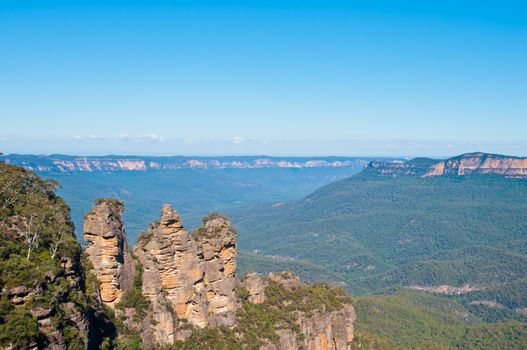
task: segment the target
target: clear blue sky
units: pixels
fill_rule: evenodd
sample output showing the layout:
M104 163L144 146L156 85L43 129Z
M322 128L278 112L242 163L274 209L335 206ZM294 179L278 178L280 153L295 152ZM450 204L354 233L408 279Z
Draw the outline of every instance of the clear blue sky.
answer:
M527 156L527 1L376 0L346 1L321 0L157 1L52 1L0 0L0 151L7 153L134 154L250 154L421 155L440 156L478 150Z

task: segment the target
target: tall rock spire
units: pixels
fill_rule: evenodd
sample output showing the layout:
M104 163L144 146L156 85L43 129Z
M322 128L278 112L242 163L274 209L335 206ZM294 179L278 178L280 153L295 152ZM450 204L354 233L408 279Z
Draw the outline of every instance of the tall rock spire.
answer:
M162 210L160 220L152 225L147 232L142 234L137 243L134 252L143 267L142 292L150 301L152 313L149 314L155 326L143 333L143 339L150 344L159 343L164 344L188 337L188 327L180 327L187 323L200 329L207 326L228 325L234 324L234 312L236 307L235 282L236 233L227 218L219 215L211 215L205 218L203 226L191 234L184 229L176 210L169 205L165 205Z
M133 277L133 269L130 256L127 250L127 246L124 227L121 217L124 207L123 203L114 199L98 199L90 212L85 215L84 226L84 239L91 244L85 251L92 265L95 274L100 284L100 295L103 302L112 307L117 303L125 292L131 289Z
M199 230L196 238L202 247L204 260L204 280L208 305L207 306L209 323L214 326L231 326L234 322L234 314L236 307L235 285L236 257L236 232L228 219L221 215L213 214L204 218L203 223L203 227Z

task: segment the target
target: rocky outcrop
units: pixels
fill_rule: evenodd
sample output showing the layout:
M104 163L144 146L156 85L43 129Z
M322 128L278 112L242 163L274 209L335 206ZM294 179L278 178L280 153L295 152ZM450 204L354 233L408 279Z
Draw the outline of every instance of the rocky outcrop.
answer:
M236 231L225 216L216 213L206 216L201 227L190 234L183 226L179 214L171 205L164 205L159 220L150 225L147 231L142 233L134 249L134 257L138 265L134 279L130 256L126 251L126 242L124 228L121 218L123 204L114 200L99 200L85 219L85 239L92 244L86 250L99 284L100 299L115 310L115 314L129 330L133 330L139 334L146 348L173 344L179 340L187 340L195 329L224 327L238 338L239 344L246 344L245 327L250 320L244 305L250 303L261 305L263 314L270 313L274 315L273 322L277 322L275 335L257 336L261 349L276 350L303 349L348 349L353 338L354 309L348 302L342 302L342 295L333 294L332 290L323 288L318 291L337 304L338 308L327 309L324 303L313 309L308 298L311 292L306 292L307 286L291 273L270 273L266 280L255 273L248 274L242 281L236 280ZM147 302L145 311L137 319L138 311L130 302L129 293L139 293ZM286 308L296 324L285 327L276 310ZM266 290L271 284L278 287L285 299L274 296L269 304ZM247 299L240 299L236 291L240 288L247 290ZM131 285L131 281L138 278L140 283Z
M475 153L469 153L443 160L437 160L425 158L418 158L405 162L398 161L390 162L380 162L374 161L369 163L366 170L379 175L388 176L412 175L425 177L450 175L451 176L464 176L474 174L491 174L517 178L527 178L527 158L515 157L477 152Z
M152 225L147 232L142 234L134 250L136 256L143 267L142 292L151 302L149 317L153 322L146 322L147 325L155 323L155 327L147 326L142 333L143 340L150 344L170 344L179 339L185 339L190 332L186 324L199 328L210 326L231 326L234 322L234 313L236 308L235 281L236 234L228 219L219 215L210 215L204 219L204 225L193 234L188 233L183 227L178 213L169 205L164 205L159 222Z
M178 331L181 327L180 321L185 320L196 327L203 327L207 324L206 317L205 298L203 286L203 262L200 258L202 254L194 239L182 226L179 215L170 205L164 205L159 222L152 224L148 231L141 235L135 247L134 252L143 267L142 286L142 292L150 302L149 322L145 322L146 327L142 333L143 340L148 344L171 344L177 339L184 339L187 333ZM150 326L155 323L155 327Z
M196 233L196 238L198 243L202 248L203 255L204 281L207 302L208 322L211 326L232 326L234 323L234 314L236 307L236 297L235 293L236 281L235 277L236 267L236 233L229 220L225 216L212 214L204 218L204 225Z
M124 227L121 217L123 206L119 201L109 199L97 200L93 209L85 216L85 239L92 244L85 250L98 281L101 301L114 308L116 317L122 319L127 328L138 332L145 347L152 347L174 344L177 340L187 340L194 329L225 327L243 343L246 331L236 323L247 324L246 313L236 313L247 302L262 306L264 313L285 307L295 320L295 326L283 327L279 318L273 341L267 335L259 339L261 348L271 350L306 349L348 349L353 337L354 310L349 303L341 303L340 299L327 289L320 289L321 293L335 300L341 307L329 310L323 305L315 309L310 309L309 300L304 300L309 294L302 294L306 287L297 277L289 273L270 273L267 279L263 279L256 273L249 274L241 281L236 280L236 231L225 216L216 213L206 216L201 227L190 234L183 226L179 214L171 205L164 205L159 220L150 225L147 231L142 233L134 249L134 257L138 265L134 279L131 257L127 251ZM271 284L278 285L284 295L292 295L294 300L285 300L283 305L274 297L273 304L268 304L266 290ZM125 293L139 293L147 302L146 310L137 318L138 313ZM240 299L236 292L240 287L247 290L247 300ZM140 283L132 286L131 281L138 278ZM303 306L296 308L295 303Z
M291 313L295 315L297 328L283 328L276 331L280 341L265 345L261 348L268 350L294 350L298 349L315 350L329 350L350 349L354 334L354 329L353 325L356 317L354 309L350 303L342 302L336 310L326 310L323 306L315 310L306 311L301 307L295 310L293 303L297 302L301 304L303 300L291 300L284 296L283 301L286 307L292 307ZM271 273L266 280L255 273L250 273L243 280L240 285L246 289L249 294L248 301L254 304L263 304L266 300L265 291L270 281L278 284L285 290L290 292L307 287L296 276L289 272ZM297 295L292 292L292 299Z
M114 199L99 199L89 213L85 215L84 230L84 239L91 244L85 250L88 258L99 283L100 295L102 302L112 307L119 301L124 293L131 289L133 276L133 267L130 255L127 248L124 227L121 216L125 206L119 201Z
M254 304L260 304L266 301L265 290L267 284L264 281L259 275L259 274L255 272L251 272L246 275L242 281L240 285L247 290L249 294L248 301Z
M277 331L280 339L278 345L269 345L264 349L275 350L295 350L299 349L312 350L330 350L351 349L354 333L353 323L356 317L353 307L349 304L345 304L341 310L327 313L319 313L314 315L298 312L296 316L300 331L305 336L300 339L292 329L284 329Z

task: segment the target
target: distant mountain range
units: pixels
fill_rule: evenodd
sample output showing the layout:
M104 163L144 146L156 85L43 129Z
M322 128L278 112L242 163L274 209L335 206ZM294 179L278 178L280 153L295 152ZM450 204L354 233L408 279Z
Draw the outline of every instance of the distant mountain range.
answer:
M184 169L231 169L292 168L308 168L331 167L335 168L348 167L364 167L374 158L340 157L281 157L259 156L232 156L210 157L173 156L165 157L117 156L112 155L106 156L89 156L53 155L28 155L10 154L0 157L7 163L22 166L30 170L42 172L55 172L59 173L76 172L119 171L175 170Z
M406 161L400 158L336 157L282 157L260 156L222 156L218 157L172 156L165 157L147 156L84 156L60 155L28 155L12 154L0 156L0 159L7 163L22 166L30 170L42 172L66 173L75 172L120 171L175 170L188 169L248 169L281 168L301 169L308 168L325 168L366 167L371 171L381 175L395 176L406 175L431 176L446 175L495 174L511 177L527 177L527 158L477 152L460 155L446 159L416 158Z

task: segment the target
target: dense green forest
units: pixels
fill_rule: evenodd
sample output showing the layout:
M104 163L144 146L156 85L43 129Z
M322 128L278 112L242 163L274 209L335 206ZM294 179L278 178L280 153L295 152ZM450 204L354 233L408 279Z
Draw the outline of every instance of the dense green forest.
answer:
M293 270L305 279L331 281L345 287L354 294L358 318L356 346L378 349L407 348L519 349L527 346L527 180L488 175L456 177L379 176L367 171L323 187L301 200L273 203L240 211L234 216L240 233L240 244L245 253L240 256L240 265L249 270L267 271L285 268ZM457 287L470 286L473 290L467 293L449 295L413 290L411 286L437 286L442 285Z
M256 253L264 258L273 257L273 261L286 262L293 268L311 262L346 284L353 293L370 293L390 286L418 284L428 285L445 284L459 285L465 283L492 285L518 280L527 276L527 180L489 176L420 178L411 176L393 177L372 176L365 172L347 179L325 186L299 201L274 203L239 212L234 217L240 233L240 244L243 250Z

